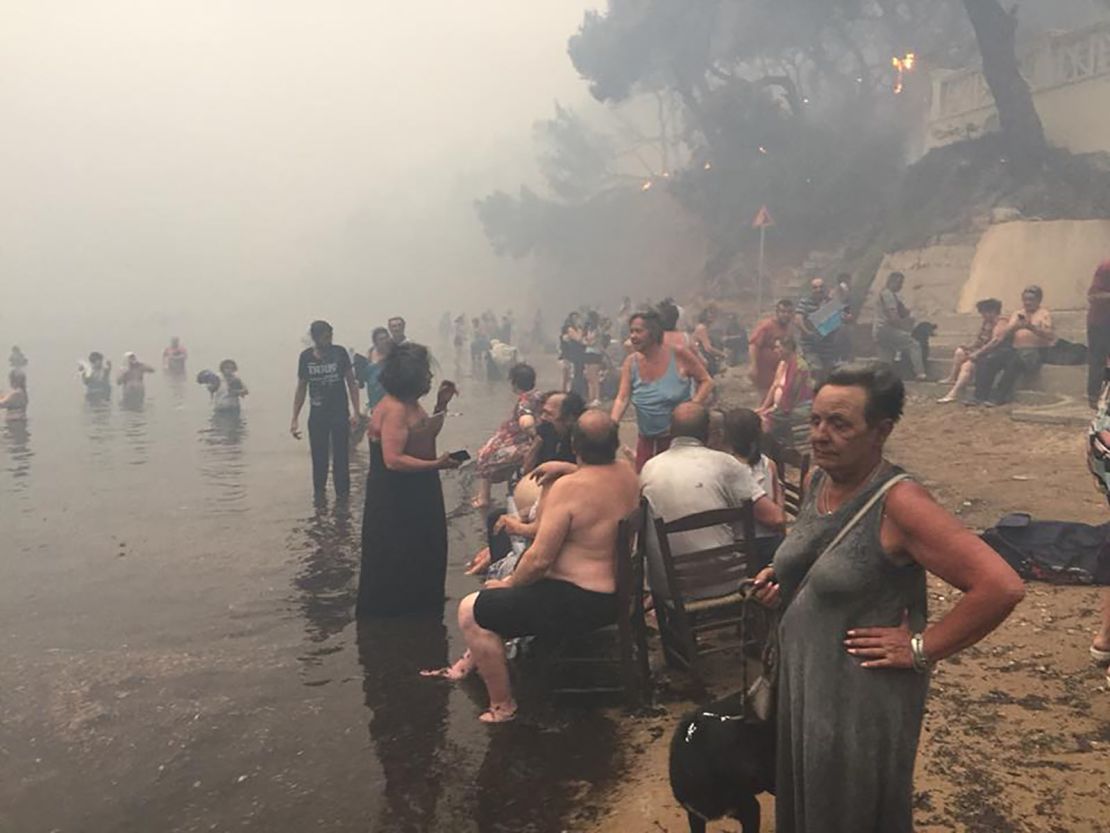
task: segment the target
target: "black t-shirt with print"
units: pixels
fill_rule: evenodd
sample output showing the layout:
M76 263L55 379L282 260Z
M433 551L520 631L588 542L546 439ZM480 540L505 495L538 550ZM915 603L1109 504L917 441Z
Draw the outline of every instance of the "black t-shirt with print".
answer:
M351 368L350 356L345 348L334 344L322 350L322 357L318 359L314 348L308 348L300 354L298 366L298 378L308 382L309 397L313 414L325 417L346 417L349 413L348 398L346 384L346 374Z

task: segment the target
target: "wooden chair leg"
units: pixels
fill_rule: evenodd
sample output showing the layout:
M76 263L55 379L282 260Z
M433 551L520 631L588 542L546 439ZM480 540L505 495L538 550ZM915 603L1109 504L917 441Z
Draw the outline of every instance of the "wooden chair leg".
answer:
M635 648L638 655L637 661L638 684L640 689L642 702L648 702L651 698L651 687L650 683L651 677L650 663L646 624L642 611L634 622Z

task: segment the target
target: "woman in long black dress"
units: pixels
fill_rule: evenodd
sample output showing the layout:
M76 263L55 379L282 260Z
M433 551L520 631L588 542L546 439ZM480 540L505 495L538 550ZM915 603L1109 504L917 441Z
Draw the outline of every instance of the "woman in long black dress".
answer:
M418 401L430 391L433 376L426 347L408 342L393 348L384 362L379 379L387 394L373 411L369 431L371 455L362 528L362 557L357 610L358 616L387 616L426 612L442 612L447 558L446 520L439 471L460 465L448 455L436 455L436 439L442 427L447 405L457 392L454 382L444 381L439 387L435 410L430 417Z

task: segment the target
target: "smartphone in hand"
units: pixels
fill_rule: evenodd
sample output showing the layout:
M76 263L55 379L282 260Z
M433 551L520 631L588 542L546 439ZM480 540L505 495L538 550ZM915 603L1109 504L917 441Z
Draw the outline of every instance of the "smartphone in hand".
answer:
M470 459L470 453L464 449L449 453L448 456L452 459L460 463L464 462Z

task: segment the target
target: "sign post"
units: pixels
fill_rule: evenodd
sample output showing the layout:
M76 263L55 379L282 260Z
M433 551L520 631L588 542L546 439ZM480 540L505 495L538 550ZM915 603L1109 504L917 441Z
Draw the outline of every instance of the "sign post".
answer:
M751 225L759 230L759 246L757 276L757 306L756 310L757 316L763 311L763 294L765 251L765 238L767 229L775 224L774 220L767 206L763 204L757 213Z

